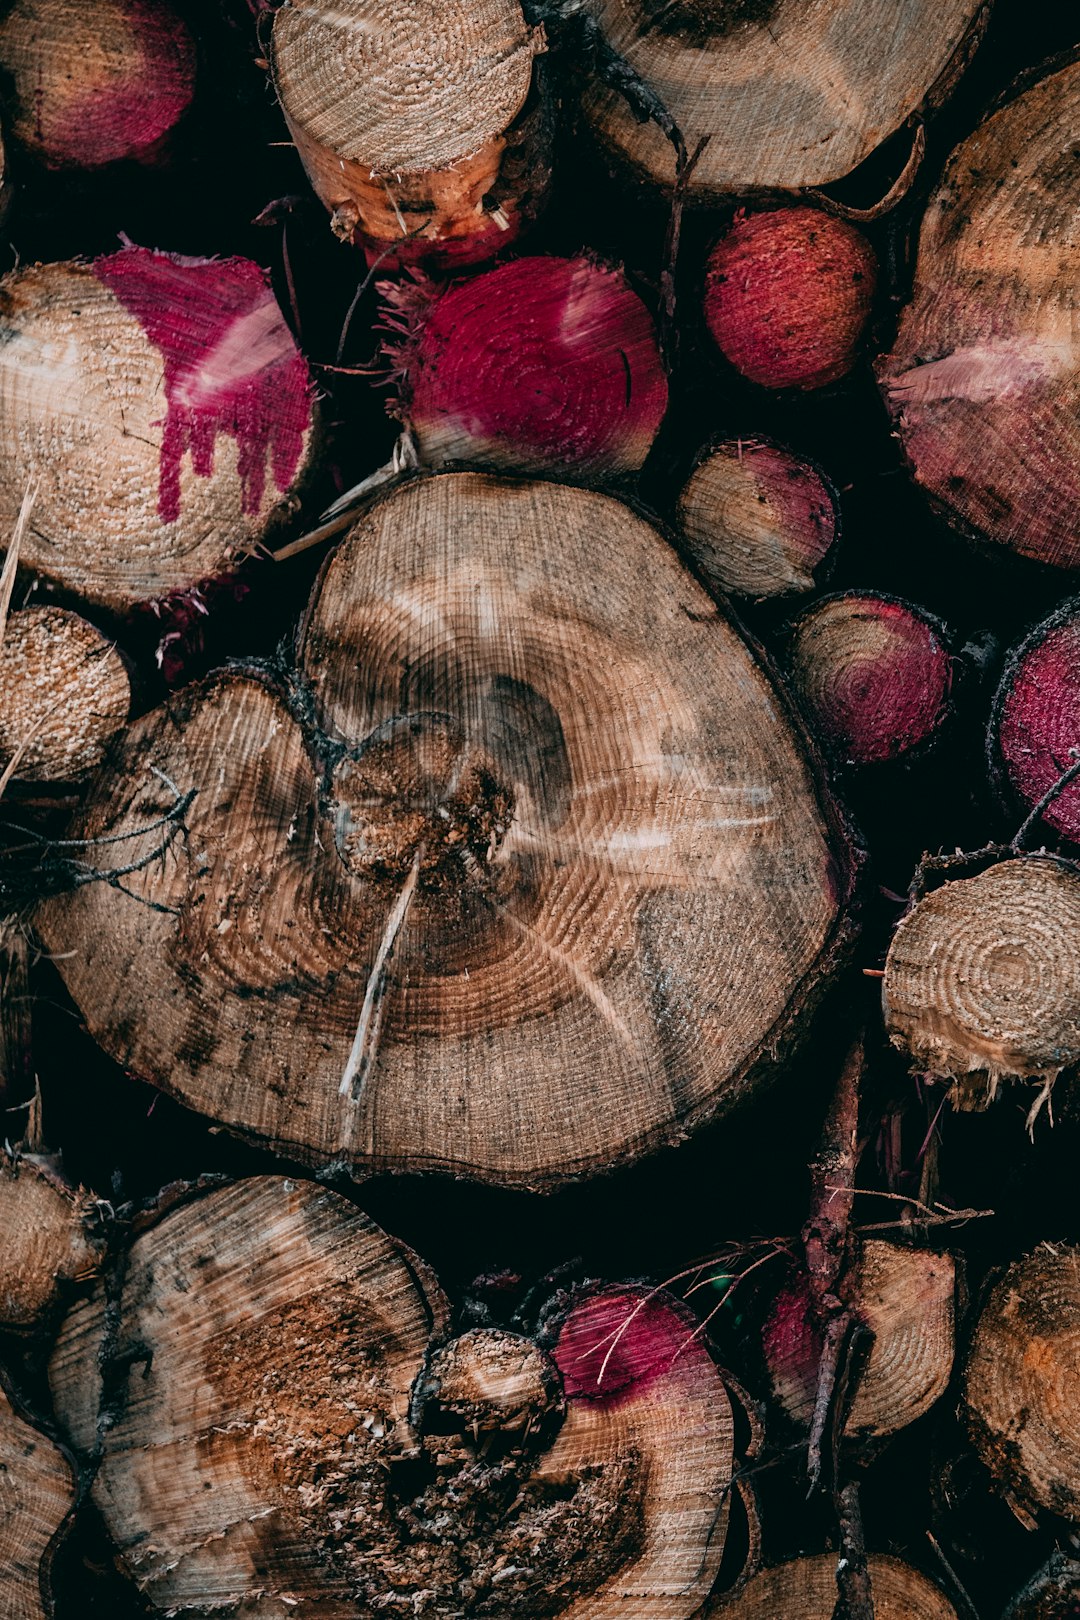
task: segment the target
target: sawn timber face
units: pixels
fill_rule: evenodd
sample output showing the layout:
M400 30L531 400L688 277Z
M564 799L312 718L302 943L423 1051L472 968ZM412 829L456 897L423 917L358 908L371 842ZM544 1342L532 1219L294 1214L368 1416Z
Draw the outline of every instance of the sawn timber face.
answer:
M315 1165L448 1170L492 1182L542 1188L637 1157L735 1105L800 1025L849 938L853 864L789 706L755 656L652 528L614 499L548 483L451 474L411 481L377 503L328 561L307 614L289 689L230 670L134 725L92 793L82 835L125 840L96 846L105 874L136 865L120 881L89 883L41 908L39 927L95 1037L118 1062L231 1128ZM175 798L196 789L184 832L163 839L160 818Z

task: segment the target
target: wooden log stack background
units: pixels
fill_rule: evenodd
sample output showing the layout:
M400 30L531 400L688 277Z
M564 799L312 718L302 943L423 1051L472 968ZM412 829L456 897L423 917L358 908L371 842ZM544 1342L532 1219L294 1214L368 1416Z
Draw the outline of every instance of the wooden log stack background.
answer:
M1065 1620L1080 1613L1080 560L1080 20L1046 0L2 0L0 56L0 1616L23 1620L476 1618L480 1620Z

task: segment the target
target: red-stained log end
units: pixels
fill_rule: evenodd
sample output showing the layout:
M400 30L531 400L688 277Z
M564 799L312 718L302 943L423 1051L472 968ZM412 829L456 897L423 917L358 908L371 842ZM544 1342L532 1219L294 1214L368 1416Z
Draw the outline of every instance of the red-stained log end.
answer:
M139 248L128 248L94 262L94 274L138 321L163 358L166 407L161 446L158 512L162 522L173 523L180 517L180 467L188 452L196 475L211 477L218 435L232 436L237 446L243 512L250 516L260 511L268 472L280 494L289 488L298 471L312 416L311 387L306 363L298 351L262 269L247 259L206 260L176 256Z
M871 592L824 597L801 615L795 626L791 650L791 668L796 688L821 741L848 764L863 765L899 758L926 741L936 732L947 715L952 676L951 660L941 628L919 607Z
M562 1324L553 1355L562 1377L565 1396L569 1402L584 1401L610 1410L628 1400L645 1399L652 1384L673 1372L692 1382L706 1372L711 1379L715 1371L703 1338L692 1315L669 1296L640 1289L614 1287L583 1296L573 1307Z
M0 63L10 84L8 106L10 133L49 168L98 168L124 159L153 164L165 154L172 133L188 111L195 92L196 48L190 31L168 0L17 0L0 23Z
M815 575L834 546L840 526L836 495L820 470L779 445L765 441L737 439L711 446L698 460L678 500L678 516L688 549L710 584L722 591L759 599L811 591Z
M750 381L771 389L814 389L839 380L851 370L858 358L876 287L877 263L873 248L854 226L810 206L796 206L739 215L708 257L705 288L705 316L709 331L729 363Z
M414 289L383 286L391 306L387 324L403 337L386 349L402 380L402 411L416 435L422 460L433 465L465 460L523 471L571 470L603 477L638 470L653 443L667 404L667 386L651 315L620 273L584 258L529 257L510 262L435 297L416 323Z
M1069 602L1040 626L1016 649L1005 668L995 702L991 730L991 748L1011 790L1029 811L1035 808L1080 758L1080 601ZM1074 842L1080 842L1080 780L1064 785L1042 812L1041 821Z

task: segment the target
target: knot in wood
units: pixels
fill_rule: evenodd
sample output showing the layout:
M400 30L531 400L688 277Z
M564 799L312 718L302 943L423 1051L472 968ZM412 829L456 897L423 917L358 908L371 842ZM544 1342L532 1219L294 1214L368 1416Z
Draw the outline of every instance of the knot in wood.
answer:
M393 717L340 762L332 778L336 847L347 869L362 878L404 877L417 861L422 886L459 885L467 870L489 863L513 820L514 796L502 782L490 754L467 737L459 722L435 712Z
M436 1351L431 1361L428 1392L444 1411L460 1419L467 1427L484 1432L499 1428L508 1433L534 1430L547 1413L561 1405L559 1374L552 1359L531 1339L496 1328L475 1328Z

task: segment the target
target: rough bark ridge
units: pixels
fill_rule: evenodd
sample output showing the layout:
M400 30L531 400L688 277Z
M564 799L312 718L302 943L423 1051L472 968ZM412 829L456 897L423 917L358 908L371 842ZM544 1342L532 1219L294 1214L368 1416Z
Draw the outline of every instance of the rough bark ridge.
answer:
M127 868L162 848L161 812L194 789L185 835L122 881L148 905L104 881L43 906L40 928L96 1038L128 1068L236 1129L314 1161L452 1169L495 1181L541 1187L630 1158L738 1102L756 1078L766 1050L792 1033L841 950L851 875L798 731L752 654L650 526L607 497L556 486L456 474L416 480L380 501L329 560L306 616L290 700L265 679L231 671L135 726L98 784L81 830L93 837L152 830L95 851L106 867Z
M819 0L813 5L794 0L587 0L588 8L611 43L667 108L691 152L705 134L710 137L688 183L691 195L739 194L764 189L789 190L826 185L845 176L922 105L981 16L981 0ZM586 114L600 138L651 180L670 185L676 176L671 144L654 124L638 124L622 97L595 85L585 99Z
M358 1612L611 1620L630 1609L643 1620L682 1620L700 1605L720 1565L732 1464L732 1424L727 1394L689 1315L669 1297L638 1287L595 1289L572 1296L540 1338L483 1328L449 1339L449 1307L431 1273L343 1198L314 1185L266 1177L212 1192L168 1215L133 1242L104 1352L106 1406L94 1494L120 1555L153 1613L211 1614L223 1608L277 1620L299 1604L323 1620L354 1620ZM51 1369L58 1408L87 1439L86 1378L101 1350L101 1313L77 1312Z
M1074 332L1076 195L1069 154L1080 107L1080 60L1071 60L1002 107L958 147L923 219L913 299L905 309L893 351L879 366L880 380L915 478L946 517L966 534L1066 568L1080 563L1080 485L1077 422L1080 376Z

